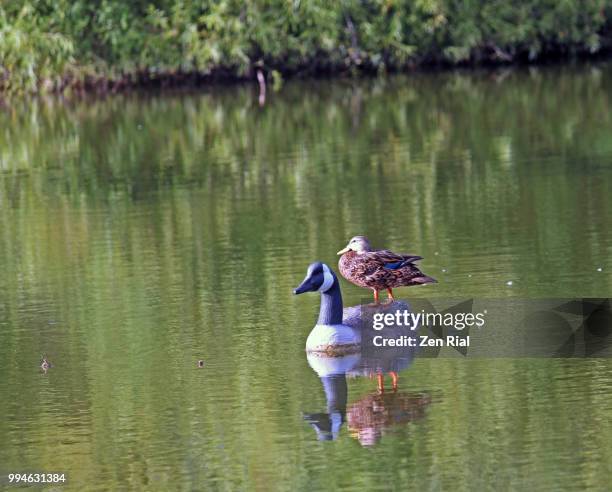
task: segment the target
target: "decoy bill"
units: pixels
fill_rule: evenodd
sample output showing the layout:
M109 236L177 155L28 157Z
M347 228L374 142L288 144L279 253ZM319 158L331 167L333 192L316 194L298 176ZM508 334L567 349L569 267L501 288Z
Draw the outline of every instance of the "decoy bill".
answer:
M392 289L398 287L418 285L438 282L433 278L424 274L414 263L423 257L409 254L398 254L388 250L374 250L365 236L352 237L346 247L339 251L337 255L342 255L339 261L339 270L343 277L352 283L361 287L368 288L373 291L375 304L379 302L379 291L387 289L389 301L394 301Z

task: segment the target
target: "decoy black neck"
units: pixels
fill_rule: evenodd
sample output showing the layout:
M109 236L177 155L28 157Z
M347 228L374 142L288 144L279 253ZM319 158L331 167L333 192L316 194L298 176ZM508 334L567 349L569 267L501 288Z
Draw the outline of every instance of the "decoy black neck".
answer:
M343 305L342 298L337 278L334 278L334 282L329 290L321 293L321 300L319 317L317 323L320 325L333 325L342 323L343 313Z
M336 413L340 413L343 417L346 413L348 389L347 388L346 373L321 377L321 379L325 393L327 402L327 411L329 414Z

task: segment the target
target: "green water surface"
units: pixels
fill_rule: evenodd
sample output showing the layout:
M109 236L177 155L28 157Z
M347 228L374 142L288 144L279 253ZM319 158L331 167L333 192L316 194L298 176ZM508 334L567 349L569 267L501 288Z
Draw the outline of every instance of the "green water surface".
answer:
M400 374L398 393L377 394L376 379L360 377L348 379L348 412L363 412L364 428L345 420L335 441L321 441L303 415L327 410L322 382L306 361L304 343L318 313L318 295L291 296L311 261L322 260L336 268L337 252L353 234L368 234L374 245L423 255L422 269L440 283L397 291L401 297L610 297L612 290L612 64L493 72L425 74L360 81L289 82L260 108L255 87L215 88L189 93L119 95L81 100L9 101L0 109L0 472L65 471L69 482L57 490L581 490L610 490L612 473L612 362L608 359L418 359ZM345 303L356 304L371 294L341 280ZM46 373L38 367L43 354L54 364Z

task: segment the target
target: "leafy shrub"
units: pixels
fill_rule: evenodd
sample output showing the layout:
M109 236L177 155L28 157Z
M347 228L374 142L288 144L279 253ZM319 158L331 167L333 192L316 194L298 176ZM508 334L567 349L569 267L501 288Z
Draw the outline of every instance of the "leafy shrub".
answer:
M171 77L181 74L248 76L256 65L283 73L349 70L399 70L419 64L441 64L529 61L551 56L572 56L584 53L596 53L610 48L612 0L532 0L516 3L497 0L341 0L334 2L319 0L134 0L14 0L6 6L0 6L0 89L18 91L61 87L90 78L117 81L142 77Z

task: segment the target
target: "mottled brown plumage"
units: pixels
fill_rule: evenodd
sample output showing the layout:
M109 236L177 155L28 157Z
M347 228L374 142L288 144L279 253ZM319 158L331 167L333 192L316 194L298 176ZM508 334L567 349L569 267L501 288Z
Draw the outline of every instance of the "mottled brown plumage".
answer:
M356 285L374 290L374 299L378 303L378 291L387 289L389 298L393 299L392 288L437 282L425 274L413 263L423 258L415 255L397 254L388 250L373 250L365 236L355 236L344 249L337 253L342 255L339 261L339 270L343 277Z

